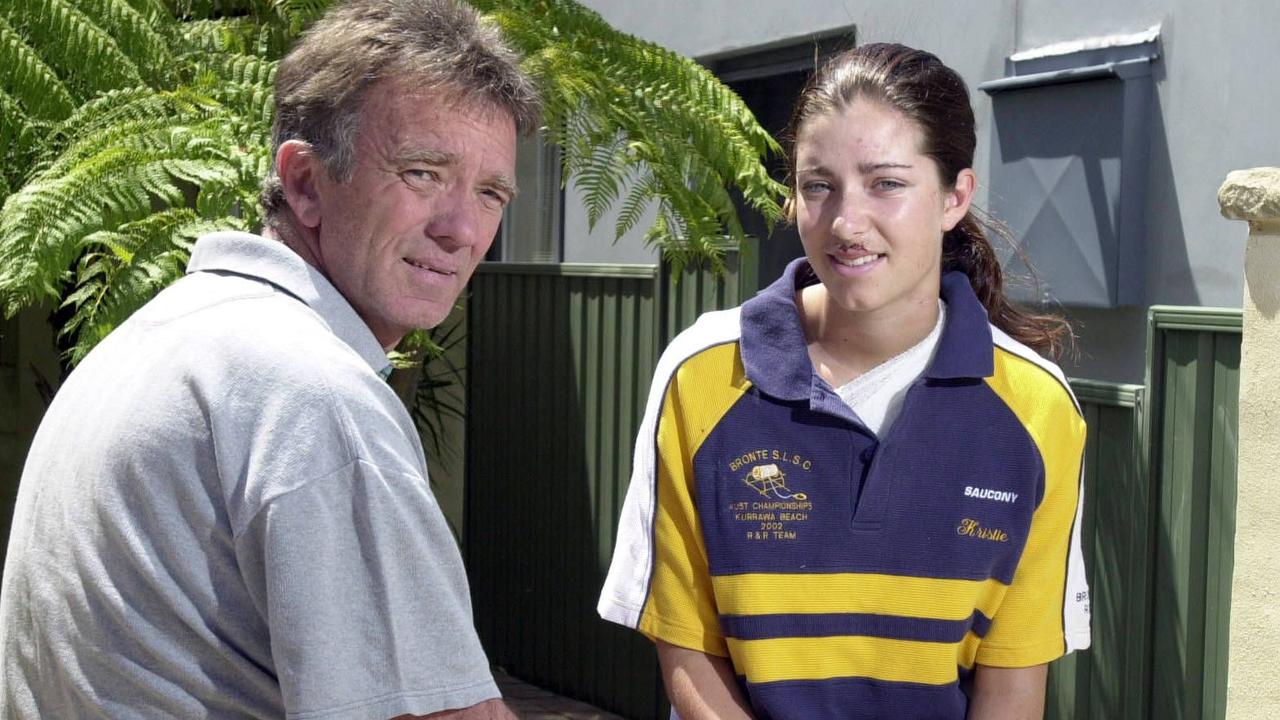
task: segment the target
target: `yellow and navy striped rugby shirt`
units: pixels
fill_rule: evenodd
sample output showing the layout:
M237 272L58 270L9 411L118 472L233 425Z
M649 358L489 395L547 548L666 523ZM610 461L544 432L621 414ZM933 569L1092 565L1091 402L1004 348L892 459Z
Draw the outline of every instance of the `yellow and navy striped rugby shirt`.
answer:
M759 718L965 718L967 682L976 663L1010 668L1040 664L1089 645L1089 601L1079 541L1084 420L1059 369L992 326L963 273L945 273L941 292L949 310L932 365L909 390L898 418L881 438L871 434L810 365L794 300L796 289L817 280L801 258L778 281L738 309L707 314L670 344L659 363L636 448L634 472L620 524L614 560L598 606L602 616L669 643L729 658Z

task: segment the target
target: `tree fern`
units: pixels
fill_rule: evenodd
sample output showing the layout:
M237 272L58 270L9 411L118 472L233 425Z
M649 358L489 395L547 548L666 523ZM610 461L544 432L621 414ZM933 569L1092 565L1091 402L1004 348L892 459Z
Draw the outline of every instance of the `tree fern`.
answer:
M0 221L0 286L10 290L5 309L10 315L23 306L60 296L70 267L79 254L81 238L147 217L155 205L174 206L184 203L184 186L234 186L240 181L234 158L221 143L215 128L155 128L139 123L112 129L115 142L98 149L99 137L71 147L62 157L7 200Z
M67 88L57 75L17 31L0 15L0 66L6 69L0 75L0 88L24 108L26 113L34 117L54 120L64 118L72 112L76 102Z
M633 229L638 223L650 206L657 191L651 171L644 167L632 185L627 197L620 208L615 225L615 242Z
M59 75L77 99L83 101L102 91L142 84L142 78L133 59L123 52L114 38L96 24L69 0L22 0L3 11L11 22L28 40Z
M172 51L165 36L160 33L162 29L167 30L174 22L167 16L139 12L126 0L76 0L76 6L86 17L110 36L118 50L129 59L137 70L141 80L152 86L170 85L170 74L176 70Z
M760 159L780 149L737 96L697 63L656 45L614 30L597 14L570 0L476 0L472 3L488 12L526 56L526 67L543 88L548 136L564 147L565 172L584 193L590 222L600 219L602 206L614 203L626 178L642 167L651 168L651 181L627 192L630 221L646 196L660 200L661 211L645 238L663 249L676 271L687 258L707 257L718 268L724 240L743 241L742 227L725 187L737 186L748 203L771 223L782 217L778 201L784 189L769 177ZM608 146L617 135L627 139L620 153ZM608 129L604 138L595 131Z
M152 214L141 220L122 225L116 230L95 232L82 241L83 251L78 266L75 292L62 304L75 310L62 332L74 338L70 360L76 363L95 345L156 293L183 275L195 239L201 234L229 227L224 219L215 221L200 217L190 209L178 208Z
M54 297L70 319L62 329L74 362L157 290L180 275L192 240L200 229L231 226L252 229L259 221L256 188L270 166L271 98L277 62L303 28L322 13L329 0L0 0L0 159L0 306L8 314ZM582 189L593 225L618 202L617 236L632 230L656 205L656 219L645 235L677 264L697 259L718 260L726 239L741 240L743 230L727 188L734 185L769 221L779 217L780 187L769 179L760 159L778 148L734 94L694 62L610 28L598 15L569 0L474 0L526 55L525 67L544 89L547 135L561 146L566 177Z

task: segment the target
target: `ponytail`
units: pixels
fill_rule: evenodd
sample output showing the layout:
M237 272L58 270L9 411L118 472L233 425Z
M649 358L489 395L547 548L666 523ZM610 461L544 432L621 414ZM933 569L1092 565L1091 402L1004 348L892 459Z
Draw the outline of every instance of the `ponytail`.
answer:
M1004 295L1002 267L987 236L988 231L1012 243L1007 231L1000 227L980 220L972 210L954 227L943 236L942 271L959 270L967 276L978 299L986 309L990 322L1016 340L1056 360L1066 351L1073 354L1075 349L1075 337L1070 324L1060 315L1049 313L1034 313L1021 309L1010 303Z

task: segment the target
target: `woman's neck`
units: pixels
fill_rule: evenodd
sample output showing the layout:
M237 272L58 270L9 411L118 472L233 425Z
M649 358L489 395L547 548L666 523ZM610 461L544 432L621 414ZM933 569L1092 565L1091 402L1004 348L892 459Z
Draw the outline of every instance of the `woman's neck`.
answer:
M836 305L820 283L805 288L798 293L797 303L811 361L816 371L833 387L840 387L871 369L911 348L926 338L936 325L939 314L937 297L922 299L918 302L902 303L868 312L850 312Z

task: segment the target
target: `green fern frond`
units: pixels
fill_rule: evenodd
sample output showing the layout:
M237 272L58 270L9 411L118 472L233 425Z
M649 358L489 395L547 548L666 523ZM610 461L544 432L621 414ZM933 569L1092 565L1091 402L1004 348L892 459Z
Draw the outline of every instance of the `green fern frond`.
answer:
M0 160L8 160L8 153L11 147L17 144L21 136L28 126L29 122L19 103L4 90L0 88ZM7 171L9 166L6 161L4 167Z
M625 174L618 172L618 167L623 165L621 154L626 145L626 136L620 133L615 133L611 140L595 144L581 166L575 179L575 186L584 192L583 200L588 213L589 225L593 227L619 197L620 187L625 181Z
M308 26L322 15L329 4L329 0L269 0L275 11L285 23L293 35L298 35Z
M632 188L615 229L630 229L653 199L659 201L658 219L645 235L674 260L705 254L717 268L725 237L740 243L744 238L742 225L726 188L737 187L746 201L771 224L782 217L779 202L785 188L770 178L761 158L780 149L737 95L696 62L653 44L614 30L599 15L570 0L473 0L526 56L525 68L542 86L548 138L562 146L565 176L583 189L589 218L593 224L618 197L628 175L646 175L651 179ZM621 152L611 142L620 133L627 143Z
M278 58L306 27L321 16L331 0L175 0L176 14L195 30L199 39L216 41L211 49ZM230 32L215 38L208 28L197 27L202 20L228 24L223 30Z
M650 206L657 191L652 172L646 168L641 170L620 209L615 225L615 243L636 226Z
M0 90L5 91L23 106L27 114L36 117L51 119L61 119L70 114L75 106L75 102L67 88L54 72L13 28L4 18L0 16L0 67L6 68L0 75Z
M182 21L203 20L225 17L237 17L259 14L263 4L263 0L165 0L176 17Z
M129 136L140 136L148 129L160 132L162 137L155 143L161 145L168 143L166 129L185 125L206 122L223 110L214 100L191 88L184 87L173 91L155 91L145 86L107 92L80 106L72 116L51 128L45 139L46 162L34 170L44 172L55 162L65 166L75 163L79 158L93 154ZM139 146L137 139L125 143L131 146Z
M196 84L202 91L245 121L243 131L252 133L253 137L241 137L241 143L264 144L269 143L269 132L274 110L274 84L277 62L250 55L226 53L202 54L197 58L203 70Z
M161 27L168 26L176 20L163 0L126 0L131 7L155 27Z
M126 0L75 0L76 7L89 19L113 38L119 51L133 62L142 80L155 87L168 86L176 69L173 55L165 38L153 24L161 22L156 16L150 17L138 11Z
M150 95L127 92L115 97L126 101L118 105L103 98L102 114L91 112L85 114L84 130L62 124L54 133L73 133L59 149L61 154L48 160L38 171L41 176L57 175L71 172L83 163L108 151L148 151L169 149L179 134L189 130L210 136L215 141L220 136L221 118L201 115L199 103L194 105L196 110L174 101L176 95L167 93ZM138 110L164 109L164 114L140 115Z
M85 100L99 92L142 84L143 80L134 61L122 51L114 38L96 24L84 13L67 0L24 0L4 11L10 21L42 58L58 73L74 97Z
M259 86L269 89L273 88L278 62L253 55L224 52L215 54L203 54L188 58L193 61L199 62L203 69L225 81L241 84Z
M68 270L78 255L81 240L95 232L114 229L120 225L140 220L153 213L153 202L174 206L184 203L184 186L234 185L240 176L230 157L214 144L174 130L168 147L114 145L65 167L59 162L8 197L0 214L0 304L10 314L43 298L57 297Z
M74 363L79 361L88 351L156 293L182 276L197 236L218 229L227 229L227 223L217 223L198 217L190 209L180 208L153 214L139 221L123 225L116 231L100 231L87 236L81 243L83 251L76 275L76 288L62 304L72 309L71 318L63 330L63 335L74 339L69 359Z

